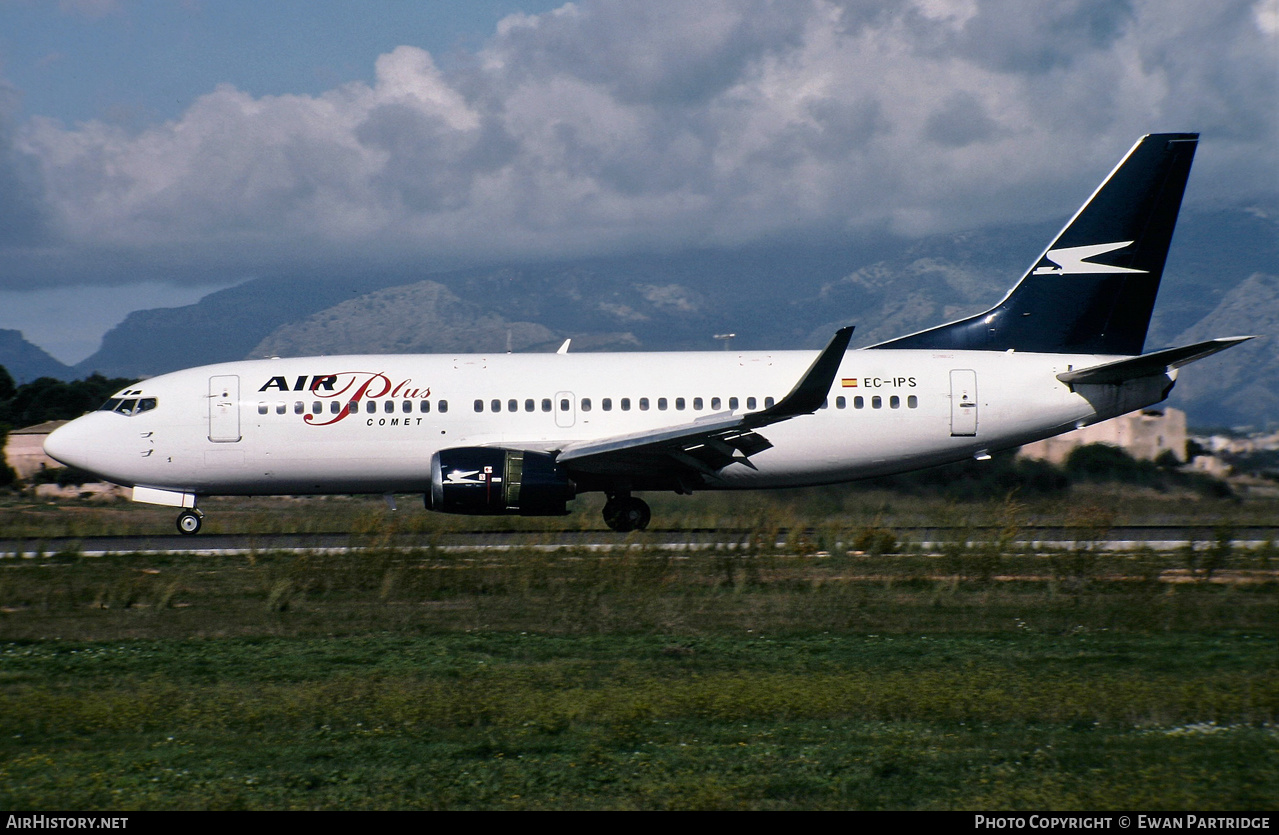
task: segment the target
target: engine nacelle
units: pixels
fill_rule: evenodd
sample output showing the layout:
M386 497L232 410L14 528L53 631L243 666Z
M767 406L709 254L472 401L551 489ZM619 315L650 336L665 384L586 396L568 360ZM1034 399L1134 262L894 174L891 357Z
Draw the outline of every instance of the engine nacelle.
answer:
M424 496L427 509L443 512L474 515L516 514L530 516L563 515L568 513L567 502L576 496L576 486L550 454L534 451L481 447L464 447L442 450L434 454L431 461L431 491Z

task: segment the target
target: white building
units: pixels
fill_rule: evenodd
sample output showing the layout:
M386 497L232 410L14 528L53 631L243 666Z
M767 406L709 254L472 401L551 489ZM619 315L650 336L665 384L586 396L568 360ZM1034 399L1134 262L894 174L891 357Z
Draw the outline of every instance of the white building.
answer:
M1091 444L1106 444L1121 448L1134 458L1141 460L1155 460L1166 452L1171 452L1179 462L1187 462L1186 446L1187 438L1185 412L1169 408L1162 411L1144 410L1124 415L1051 438L1023 446L1019 454L1030 458L1044 460L1061 466L1076 447Z
M45 469L64 466L45 455L43 448L44 441L53 430L68 422L64 420L47 422L19 429L11 430L8 434L3 452L5 461L21 480L27 480L37 473Z

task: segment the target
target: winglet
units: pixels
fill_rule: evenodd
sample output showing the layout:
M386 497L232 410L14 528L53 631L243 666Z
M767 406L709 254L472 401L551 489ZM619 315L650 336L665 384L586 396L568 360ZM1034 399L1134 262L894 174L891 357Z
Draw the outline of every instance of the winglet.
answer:
M570 342L571 344L571 338L567 338L564 342L556 352L558 354L567 354L569 350Z
M827 397L851 339L854 329L853 325L839 329L789 393L772 407L745 416L746 425L754 427L773 423L803 414L810 414L819 409Z

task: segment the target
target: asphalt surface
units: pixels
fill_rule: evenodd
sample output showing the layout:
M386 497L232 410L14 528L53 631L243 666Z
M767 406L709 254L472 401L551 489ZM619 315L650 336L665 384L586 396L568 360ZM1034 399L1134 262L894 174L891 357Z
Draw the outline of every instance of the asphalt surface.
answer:
M218 534L133 536L0 538L0 558L35 557L63 552L91 556L138 553L165 553L199 555L223 555L277 551L343 551L390 547L419 549L433 547L447 551L578 548L604 550L640 545L676 550L733 549L749 545L752 531L700 530L654 530L633 534L619 534L604 530L578 531L479 531L387 536L364 536L340 533L318 534ZM1200 549L1215 544L1219 530L1213 526L1116 526L1104 532L1104 539L1085 541L1093 549L1119 551L1145 547L1158 551L1181 549L1192 543ZM974 542L992 541L1000 535L997 528L894 527L891 532L900 540L926 550L963 539ZM1054 550L1073 548L1080 544L1078 529L1056 526L1029 526L1021 528L1013 538L1014 543ZM1229 531L1233 547L1254 548L1279 541L1278 526L1234 526ZM790 531L780 531L777 545L783 548Z

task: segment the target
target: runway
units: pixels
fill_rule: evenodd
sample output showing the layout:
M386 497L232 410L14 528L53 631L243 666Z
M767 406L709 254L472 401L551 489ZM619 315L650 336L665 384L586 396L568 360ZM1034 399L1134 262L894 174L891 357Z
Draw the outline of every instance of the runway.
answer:
M209 556L278 552L342 552L390 548L411 550L434 549L445 552L573 549L603 551L641 548L692 552L759 548L756 531L696 529L692 530L654 530L628 535L602 530L574 531L460 531L425 534L363 535L340 533L304 534L230 534L0 538L0 558L29 558L64 553L93 557L117 554L170 554ZM1219 535L1227 538L1232 548L1254 549L1272 546L1279 540L1279 525L1236 526L1226 529L1208 525L1180 526L1118 526L1090 535L1065 526L1024 526L1014 533L1010 543L1016 548L1048 552L1086 548L1096 551L1119 552L1148 548L1158 552L1215 547ZM994 542L1002 535L997 527L895 527L891 531L907 553L934 553L954 544ZM815 530L796 531L779 530L771 549L783 551L799 542L821 543L822 532ZM825 546L848 552L853 545L842 540ZM858 529L849 529L841 535L851 541Z

